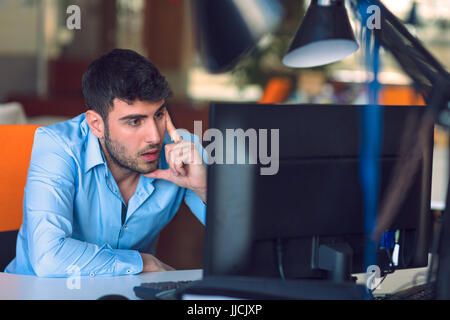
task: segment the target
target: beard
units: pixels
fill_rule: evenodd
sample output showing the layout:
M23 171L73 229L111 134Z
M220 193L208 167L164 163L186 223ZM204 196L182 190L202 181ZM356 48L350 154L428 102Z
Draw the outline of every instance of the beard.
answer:
M106 156L115 164L121 168L142 174L146 174L155 171L158 167L159 159L149 162L144 161L141 157L141 155L151 150L156 148L161 151L161 146L158 144L149 144L145 150L140 151L135 155L131 155L123 144L110 138L110 134L108 126L105 126L105 136L104 143L107 155Z

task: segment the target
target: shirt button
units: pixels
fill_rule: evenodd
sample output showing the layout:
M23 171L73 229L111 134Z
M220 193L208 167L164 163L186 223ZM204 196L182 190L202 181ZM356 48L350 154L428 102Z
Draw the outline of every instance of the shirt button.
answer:
M125 271L127 272L125 273L130 274L131 272L131 270L129 269Z
M90 277L94 277L95 276L94 272L91 272L90 275Z
M126 226L125 224L123 227L124 230L127 230L128 228L127 224Z

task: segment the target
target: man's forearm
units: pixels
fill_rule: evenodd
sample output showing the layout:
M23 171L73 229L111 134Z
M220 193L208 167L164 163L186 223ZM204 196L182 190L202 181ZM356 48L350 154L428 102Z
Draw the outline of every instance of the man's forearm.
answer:
M51 247L47 245L38 245L39 241L35 242L34 248L30 248L30 252L34 252L30 258L32 266L38 276L47 277L69 277L75 272L81 275L95 276L98 275L109 275L113 276L131 274L136 274L142 271L142 263L138 252L134 250L113 249L106 245L100 247L96 245L70 238L66 238L56 246Z

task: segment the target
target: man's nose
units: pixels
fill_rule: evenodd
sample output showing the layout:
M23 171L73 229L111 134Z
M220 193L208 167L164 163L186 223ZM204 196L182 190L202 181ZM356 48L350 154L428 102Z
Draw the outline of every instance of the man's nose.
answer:
M152 121L148 121L148 125L145 130L145 142L147 143L156 144L160 144L161 140L161 136L159 132L158 128L154 120L150 120Z

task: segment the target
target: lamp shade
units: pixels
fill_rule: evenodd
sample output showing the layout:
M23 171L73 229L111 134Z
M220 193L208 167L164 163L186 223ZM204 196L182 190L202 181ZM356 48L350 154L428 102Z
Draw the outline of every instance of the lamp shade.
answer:
M233 67L239 60L244 55L250 51L258 42L262 36L272 31L280 23L283 12L282 8L278 1L274 0L197 0L193 2L193 13L194 21L196 25L198 46L203 64L210 73L217 73L227 71Z
M312 0L310 7L308 9L287 53L282 60L283 64L290 67L312 67L326 64L341 60L356 51L359 47L355 39L349 20L343 1L330 0L328 5L320 5L317 0Z

